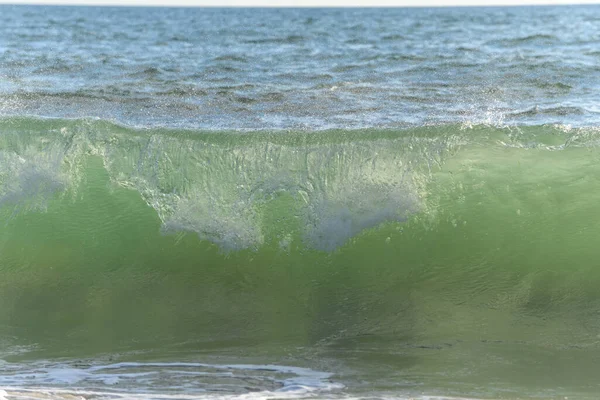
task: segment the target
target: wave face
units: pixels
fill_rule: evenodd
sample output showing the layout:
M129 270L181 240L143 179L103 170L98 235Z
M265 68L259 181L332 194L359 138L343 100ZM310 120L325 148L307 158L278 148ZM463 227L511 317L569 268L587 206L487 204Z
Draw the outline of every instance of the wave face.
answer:
M379 390L415 395L422 384L432 393L494 397L511 388L513 394L546 395L551 381L553 393L584 396L597 390L589 366L598 356L600 278L595 261L600 229L593 220L600 195L599 135L597 129L544 126L513 128L450 125L402 130L363 130L311 132L211 132L128 128L99 120L56 120L12 118L0 121L0 337L4 338L2 359L27 360L59 356L79 359L109 352L139 360L138 352L148 352L157 358L198 354L223 360L244 358L257 365L288 361L318 370L341 368L346 372L315 387L360 389L360 378ZM70 361L66 374L82 368ZM525 370L529 378L519 381L514 377ZM570 365L568 375L556 365ZM459 362L465 369L447 369ZM496 383L480 388L493 377Z

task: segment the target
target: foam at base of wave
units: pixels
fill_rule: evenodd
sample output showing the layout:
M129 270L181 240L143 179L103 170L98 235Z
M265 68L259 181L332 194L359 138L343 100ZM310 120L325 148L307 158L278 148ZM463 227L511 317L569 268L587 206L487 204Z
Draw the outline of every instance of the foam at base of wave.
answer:
M0 364L0 399L5 400L44 399L86 399L90 398L106 400L119 399L269 399L301 398L323 392L334 392L344 388L342 384L331 381L331 374L305 368L274 365L223 365L187 362L126 362L102 365L80 361L75 363L64 363L38 362L31 364Z

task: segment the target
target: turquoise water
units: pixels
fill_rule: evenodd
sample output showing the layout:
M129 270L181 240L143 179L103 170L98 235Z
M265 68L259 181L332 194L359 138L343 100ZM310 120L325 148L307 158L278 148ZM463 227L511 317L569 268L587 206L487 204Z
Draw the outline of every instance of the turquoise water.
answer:
M600 279L596 258L600 229L595 221L600 197L599 135L596 118L595 20L598 7L380 10L293 10L58 8L2 6L0 52L0 181L0 399L269 399L312 398L367 399L595 399L600 389L595 368L600 358Z

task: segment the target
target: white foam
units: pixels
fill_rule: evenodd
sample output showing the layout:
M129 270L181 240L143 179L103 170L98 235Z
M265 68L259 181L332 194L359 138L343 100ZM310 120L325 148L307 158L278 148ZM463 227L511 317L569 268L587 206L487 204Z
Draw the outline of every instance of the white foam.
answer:
M149 363L127 362L93 365L78 367L67 364L55 364L43 362L22 365L8 364L0 369L0 400L51 399L83 398L112 399L211 399L219 400L232 399L242 400L261 399L294 399L342 389L343 385L330 381L331 374L305 368L274 365L224 365L182 362L164 363ZM220 379L228 379L233 383L223 386L218 383ZM263 390L248 389L248 385L262 386Z
M7 179L0 179L0 206L9 203L21 206L25 203L29 209L44 209L48 197L57 191L62 189L64 185L60 167L62 160L59 155L52 155L41 158L39 154L27 152L26 158L16 153L0 150L0 178L5 177Z
M354 235L388 221L401 221L420 209L431 166L441 162L441 154L451 146L444 138L404 137L375 140L370 139L345 141L333 138L321 143L311 137L293 137L289 144L272 143L266 136L250 140L235 136L212 143L199 137L148 132L98 130L93 123L82 123L43 134L15 135L16 145L8 140L6 150L0 142L0 205L7 202L24 203L30 200L35 208L43 208L47 198L57 191L76 187L81 181L85 158L93 155L101 158L112 183L138 191L146 203L155 210L162 221L164 231L189 231L197 233L201 239L215 243L223 250L255 249L263 245L269 236L295 238L282 241L282 249L290 248L291 241L298 239L298 231L307 245L320 250L331 251L343 245ZM292 197L294 204L290 211L300 226L262 226L271 211L269 203L282 194Z
M295 211L303 220L301 229L307 244L317 249L330 251L340 246L358 233L387 221L401 221L419 208L423 180L418 178L418 168L427 169L432 157L436 157L439 145L417 138L401 138L397 140L371 140L336 143L293 145L273 144L263 138L250 143L233 139L226 145L215 145L193 138L154 135L133 137L128 136L105 142L108 147L96 152L105 158L105 164L113 180L123 186L138 190L149 205L157 211L167 231L185 230L195 232L203 239L213 242L225 250L256 248L264 243L271 230L276 229L280 237L290 235L295 228L261 226L266 212L270 212L268 203L283 193L296 199Z
M399 394L384 394L372 393L367 396L354 396L349 394L299 393L264 392L228 395L224 394L205 394L195 395L179 394L119 393L111 392L50 389L15 388L6 390L0 390L0 400L86 400L92 398L98 400L120 400L124 399L139 400L250 400L295 399L328 399L351 400L371 400L375 399L382 400L482 400L481 398L448 396L430 396L426 395L414 396Z

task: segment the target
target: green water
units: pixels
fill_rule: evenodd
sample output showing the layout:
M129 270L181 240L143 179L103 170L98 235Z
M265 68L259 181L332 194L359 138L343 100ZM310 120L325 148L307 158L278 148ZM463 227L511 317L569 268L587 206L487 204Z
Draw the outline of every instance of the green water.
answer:
M7 361L59 357L80 358L142 350L156 358L205 356L304 366L333 372L349 393L453 394L487 398L589 396L599 391L595 367L600 359L600 271L598 263L600 188L600 166L595 131L565 131L550 127L511 129L451 126L405 131L360 131L285 134L217 133L130 130L102 122L9 120L1 123L0 158L0 330ZM27 353L10 356L11 346L32 346Z

